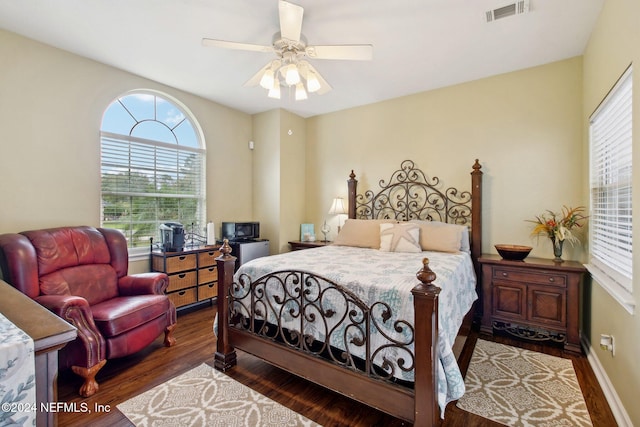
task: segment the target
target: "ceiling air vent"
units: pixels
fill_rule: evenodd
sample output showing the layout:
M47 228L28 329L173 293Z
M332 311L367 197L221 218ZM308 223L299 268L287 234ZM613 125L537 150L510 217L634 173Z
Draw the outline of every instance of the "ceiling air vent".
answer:
M486 18L487 22L491 22L500 19L528 12L529 10L529 0L521 0L486 12Z

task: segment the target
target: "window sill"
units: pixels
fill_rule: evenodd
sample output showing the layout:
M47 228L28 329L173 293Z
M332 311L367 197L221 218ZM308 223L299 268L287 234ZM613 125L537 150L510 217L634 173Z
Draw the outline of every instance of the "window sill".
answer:
M142 251L137 250L133 251L129 248L129 261L131 262L135 262L147 260L148 262L150 255L150 250Z
M634 314L636 305L631 294L617 282L595 265L591 264L584 264L594 280L618 302L628 312L633 315Z

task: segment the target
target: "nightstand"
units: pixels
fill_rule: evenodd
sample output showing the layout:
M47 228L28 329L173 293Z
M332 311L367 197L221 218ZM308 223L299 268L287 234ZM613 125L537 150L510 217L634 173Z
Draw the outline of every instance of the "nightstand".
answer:
M580 303L582 283L586 270L582 264L572 261L557 263L550 259L527 258L523 261L505 261L498 255L483 255L478 260L482 268L483 315L481 322L481 331L492 334L494 330L503 330L517 337L543 341L549 340L562 343L567 351L581 353L580 338Z
M333 243L332 241L326 241L318 240L316 241L290 241L288 242L290 246L292 251L307 249L311 248L327 246Z

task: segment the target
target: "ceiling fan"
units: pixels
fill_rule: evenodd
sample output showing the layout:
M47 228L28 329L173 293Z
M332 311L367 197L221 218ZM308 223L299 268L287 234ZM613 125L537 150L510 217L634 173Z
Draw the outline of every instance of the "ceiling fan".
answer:
M268 63L243 85L246 86L255 86L259 84L269 91L268 95L273 98L280 98L280 84L296 87L295 96L296 100L307 99L307 93L323 94L333 89L306 59L365 60L372 60L373 47L369 44L347 45L307 45L304 37L301 32L304 9L300 6L283 0L278 1L279 10L280 32L274 34L272 45L259 45L206 38L202 39L202 45L231 49L271 53L276 53L276 58Z

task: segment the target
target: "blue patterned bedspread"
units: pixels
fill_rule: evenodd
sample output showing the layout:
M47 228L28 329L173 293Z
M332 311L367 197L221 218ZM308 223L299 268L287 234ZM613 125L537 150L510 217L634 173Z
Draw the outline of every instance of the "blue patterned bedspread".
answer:
M475 289L476 279L471 258L468 253L446 253L426 251L421 253L404 253L384 252L377 250L334 245L291 252L253 260L240 267L235 277L236 282L240 274L246 274L254 280L273 271L292 270L307 271L333 281L346 287L368 305L378 301L385 301L391 308L395 319L403 319L413 324L414 315L412 289L418 282L415 276L422 266L422 258L427 257L430 261L430 266L437 276L434 284L441 288L439 300L438 385L438 401L442 414L447 403L460 398L465 393L464 381L452 349L453 344L465 315L470 309L477 296ZM413 371L401 371L393 374L402 380L413 381ZM384 337L372 337L373 345L384 345ZM379 344L374 343L379 338Z

